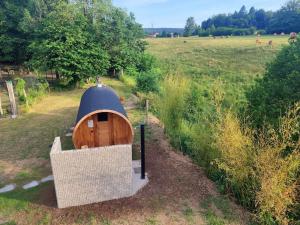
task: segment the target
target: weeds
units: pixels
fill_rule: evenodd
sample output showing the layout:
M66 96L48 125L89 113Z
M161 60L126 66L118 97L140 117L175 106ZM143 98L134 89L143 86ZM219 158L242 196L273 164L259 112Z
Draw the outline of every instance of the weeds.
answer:
M231 209L229 199L224 196L209 196L205 201L201 202L200 207L204 210L203 214L206 220L209 225L220 225L227 224L232 221L235 215L233 211ZM219 212L217 214L216 210L217 211Z
M146 220L145 225L154 225L158 224L158 221L154 218L149 218L147 219Z
M243 203L250 203L254 202L259 211L258 216L260 222L270 224L276 224L276 222L286 225L292 222L289 218L288 214L292 206L296 204L297 185L297 179L299 178L300 160L299 123L300 119L299 112L300 107L297 103L296 106L289 111L286 116L282 118L279 130L277 131L271 128L267 129L263 132L256 134L248 128L245 124L241 124L237 118L229 112L226 112L219 126L216 141L218 148L221 152L221 158L216 161L218 167L226 173L226 179L232 189Z
M190 224L194 222L194 212L192 208L188 206L186 206L183 210L183 212L182 212L186 220L186 222L187 220L189 224L190 222Z
M297 205L297 182L299 178L300 160L300 153L299 131L300 126L299 103L294 107L282 118L278 129L266 126L263 131L252 130L242 118L238 118L232 109L227 107L221 85L217 82L207 95L210 100L205 100L206 108L199 106L201 99L201 94L194 93L189 79L169 77L163 83L158 105L159 115L165 126L165 130L174 145L189 155L197 163L205 167L211 177L220 184L225 192L232 193L242 205L256 212L259 223L264 224L280 224L287 225L298 219L299 215L294 209ZM208 218L213 219L212 213L208 213ZM193 101L189 100L189 96L193 96ZM217 223L223 223L217 220Z

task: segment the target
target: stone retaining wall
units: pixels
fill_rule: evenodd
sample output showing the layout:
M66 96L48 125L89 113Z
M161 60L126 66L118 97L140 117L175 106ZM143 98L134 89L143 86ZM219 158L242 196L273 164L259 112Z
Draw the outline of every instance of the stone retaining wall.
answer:
M63 208L88 204L131 196L133 188L132 185L132 145L121 145L81 150L62 151L61 142L59 137L56 137L53 144L50 155L54 180L57 199L58 207Z

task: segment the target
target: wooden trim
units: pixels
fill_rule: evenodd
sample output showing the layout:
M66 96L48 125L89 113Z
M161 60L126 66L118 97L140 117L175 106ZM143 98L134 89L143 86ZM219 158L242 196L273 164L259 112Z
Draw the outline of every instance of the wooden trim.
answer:
M80 126L83 121L89 117L94 115L95 114L107 112L107 113L111 113L117 115L121 117L127 122L130 127L131 132L132 136L130 141L132 144L134 137L134 130L128 118L122 114L118 112L111 110L96 110L86 115L80 119L74 128L72 138L73 143L76 149L79 149L80 146L76 146L75 141L75 135L77 130Z

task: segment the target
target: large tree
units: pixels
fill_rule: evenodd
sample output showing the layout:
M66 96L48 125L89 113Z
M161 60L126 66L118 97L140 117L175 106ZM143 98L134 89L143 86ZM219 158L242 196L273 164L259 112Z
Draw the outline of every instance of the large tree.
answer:
M68 1L66 0L1 0L0 3L0 62L15 63L22 63L30 57L28 53L27 48L33 39L35 35L35 31L39 26L39 24L42 20L53 8L58 2Z
M29 2L28 0L21 1L17 0L2 0L0 3L0 61L5 62L19 62L23 61L26 56L25 50L28 41L25 34L22 30L20 25L21 21L24 16L24 12L26 7L28 6Z
M143 31L141 25L136 22L133 13L128 14L123 10L113 6L111 0L2 0L0 4L0 62L21 64L25 62L34 69L38 69L46 71L51 70L66 83L75 82L87 78L105 74L108 70L113 71L130 68L138 71L142 71L141 65L143 64L145 47L145 42L141 39L143 36Z
M189 17L186 22L186 24L184 30L184 36L187 37L194 35L196 30L197 30L198 26L195 21L194 17Z
M39 31L42 38L40 38L31 44L30 48L33 56L30 62L33 67L43 70L51 70L57 74L62 81L66 84L74 83L89 77L95 77L99 75L103 75L109 67L109 57L105 50L98 43L94 41L92 34L88 32L89 25L88 20L76 5L61 3L50 13L49 13L43 21L43 25Z

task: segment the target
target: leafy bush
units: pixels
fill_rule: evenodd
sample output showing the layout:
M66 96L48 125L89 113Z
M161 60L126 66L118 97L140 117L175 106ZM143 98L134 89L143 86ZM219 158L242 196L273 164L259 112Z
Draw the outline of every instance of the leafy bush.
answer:
M260 224L290 224L300 219L299 213L295 218L290 218L289 215L296 203L297 187L297 179L299 179L300 163L300 142L293 140L296 134L299 139L300 117L300 108L297 104L295 107L288 111L287 115L281 119L279 133L271 128L265 129L265 133L260 133L259 135L244 124L239 123L239 119L230 112L225 113L217 126L217 135L215 139L217 147L221 152L221 157L215 161L219 168L225 171L226 179L231 190L242 204L252 208L258 207L258 219ZM287 149L293 149L293 151L287 153Z
M136 82L135 77L126 75L127 74L125 74L121 76L120 79L123 83L132 88L136 88L136 84L137 86Z
M38 98L44 95L48 91L49 85L47 81L43 78L37 77L37 78L33 84L29 85L28 86L25 80L21 78L17 78L16 80L17 82L16 86L16 90L19 100L21 104L26 104L26 108L28 109L28 107L34 103ZM31 87L26 87L29 86Z
M26 84L25 80L21 78L17 78L16 80L17 82L16 86L16 90L19 100L19 101L24 103L27 102L27 98L25 90L25 86Z
M262 127L265 122L270 123L273 125L278 125L278 120L287 110L291 106L300 100L300 60L299 62L300 54L300 41L296 41L288 46L283 48L274 61L268 65L266 73L262 79L258 80L256 84L247 94L249 104L247 112L250 115L252 124L256 127Z
M137 91L140 91L148 93L149 92L157 92L159 89L159 75L154 71L150 71L148 72L144 72L139 74L136 79L136 87Z
M288 111L284 117L280 118L279 133L273 129L269 129L267 133L258 138L259 157L257 159L256 167L260 185L260 189L257 194L256 200L259 210L259 216L262 221L272 221L274 220L280 224L287 225L300 220L300 212L295 211L295 207L299 202L299 190L297 185L300 178L299 174L300 170L300 141L299 137L300 125L300 104L298 103ZM294 214L294 218L289 216ZM295 142L295 136L297 139Z
M149 54L144 54L140 57L140 61L138 63L137 68L139 72L147 72L152 70L152 69L157 67L157 65L156 58L153 56Z
M133 67L127 67L125 71L125 74L128 76L134 77L134 78L138 76L139 72L138 72L137 68Z

